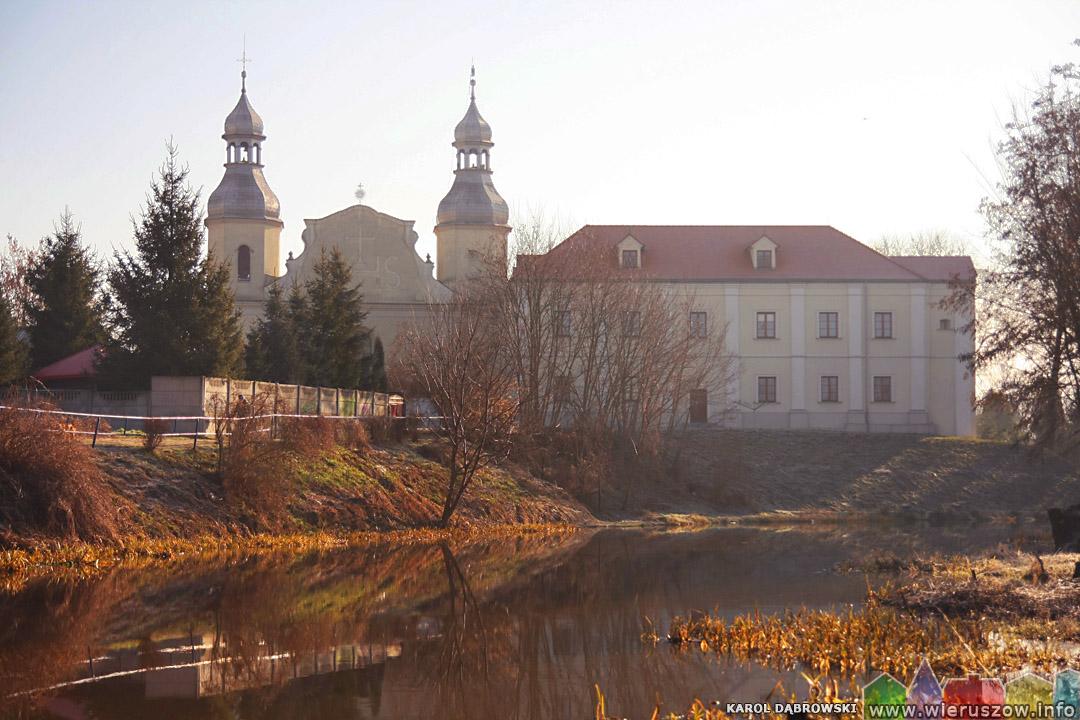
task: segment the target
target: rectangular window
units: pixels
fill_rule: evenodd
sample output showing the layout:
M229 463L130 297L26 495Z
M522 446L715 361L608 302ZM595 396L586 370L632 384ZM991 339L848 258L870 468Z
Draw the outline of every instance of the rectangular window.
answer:
M555 333L556 337L571 337L571 332L572 324L570 311L556 311L554 315Z
M707 313L702 311L690 312L690 333L691 337L700 338L705 338L707 335Z
M947 318L941 318L939 321L939 330L952 330L951 319Z
M891 376L873 376L873 402L885 403L892 402L891 381Z
M642 324L641 314L640 311L626 311L624 318L623 332L625 337L636 337L640 336Z
M834 403L839 402L839 380L838 376L822 376L820 380L820 401L824 403Z
M818 312L818 338L839 338L838 317L838 312Z
M758 270L767 269L772 269L772 250L757 250L756 253L757 262L756 266Z
M622 268L635 268L639 267L638 256L638 250L622 250Z
M776 312L757 312L756 337L769 339L776 338Z
M758 403L777 403L777 378L774 376L758 377Z
M887 339L893 337L893 317L891 312L874 312L874 337L878 339Z
M635 377L629 377L626 382L624 397L627 402L638 402L640 395L640 390L637 378Z

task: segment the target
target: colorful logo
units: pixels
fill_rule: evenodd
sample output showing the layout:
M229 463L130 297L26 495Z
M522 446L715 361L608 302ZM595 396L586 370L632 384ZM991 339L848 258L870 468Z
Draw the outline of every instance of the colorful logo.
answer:
M997 678L985 678L974 674L939 682L929 663L924 658L908 686L887 673L881 673L862 688L864 720L963 718L1017 718L1034 720L1046 718L1080 718L1080 672L1070 669L1059 671L1050 679L1034 672L1027 672L1004 683Z

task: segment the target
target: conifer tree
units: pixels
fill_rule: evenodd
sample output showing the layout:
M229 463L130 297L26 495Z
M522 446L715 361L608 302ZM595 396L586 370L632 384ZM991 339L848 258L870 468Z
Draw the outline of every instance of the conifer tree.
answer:
M248 332L246 355L248 374L252 379L291 384L304 383L306 374L297 336L297 324L294 314L298 306L302 311L303 299L294 287L290 297L286 301L282 288L275 283L269 289L263 315Z
M386 373L384 348L380 337L376 337L368 366L368 375L366 383L368 389L380 392L387 392L388 383Z
M176 148L169 144L167 158L153 182L140 218L134 221L135 253L118 253L107 275L112 294L108 317L115 336L108 344L101 369L104 381L118 386L145 387L152 375L188 375L235 376L242 370L244 349L240 319L229 286L229 272L210 255L202 257L203 231L199 194L187 184L188 169L179 165Z
M28 267L26 279L32 297L24 303L31 349L31 367L36 369L100 343L105 339L99 291L101 273L94 259L82 244L80 230L69 211L65 211L52 235L42 240L41 246Z
M11 305L4 293L0 293L0 385L5 385L21 378L25 375L27 354L25 345L19 335L19 329Z
M327 387L354 388L362 387L366 378L364 362L370 332L364 325L366 314L362 307L362 298L358 284L353 283L351 270L338 249L334 248L330 253L324 252L313 269L313 275L305 285L304 312L300 335L309 373L308 382Z

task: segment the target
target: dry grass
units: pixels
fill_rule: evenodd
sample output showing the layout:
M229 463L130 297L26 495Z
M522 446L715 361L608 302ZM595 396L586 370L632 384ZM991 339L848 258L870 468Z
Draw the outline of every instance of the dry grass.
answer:
M63 539L106 540L114 538L117 532L115 499L91 449L73 436L65 432L61 417L32 411L49 407L28 402L12 393L5 401L6 408L0 411L0 526Z
M279 422L279 428L282 441L285 447L294 452L309 457L331 450L335 444L335 428L334 421L326 417L311 416L313 417L281 418Z
M131 567L180 562L196 558L203 559L300 552L382 544L403 546L436 544L442 542L464 543L512 538L568 536L578 531L574 526L554 524L522 524L386 531L340 532L311 532L299 534L202 535L194 538L150 539L136 537L122 538L116 544L106 545L83 542L59 543L55 542L41 543L26 549L0 550L0 590L16 592L30 580L41 576L81 578L101 574L120 566Z

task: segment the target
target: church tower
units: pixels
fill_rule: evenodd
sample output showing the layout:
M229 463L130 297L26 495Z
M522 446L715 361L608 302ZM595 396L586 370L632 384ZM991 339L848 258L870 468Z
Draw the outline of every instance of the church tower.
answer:
M453 146L456 150L456 165L454 182L449 192L439 204L435 232L437 239L437 279L450 286L478 273L485 257L493 253L505 260L507 249L507 237L510 231L508 206L493 185L490 155L493 146L491 126L480 116L475 99L475 68L471 68L470 104L464 117L455 128Z
M261 315L265 296L264 287L282 275L280 253L280 235L283 224L279 217L279 202L263 176L262 145L265 139L263 121L251 104L246 93L246 69L241 73L242 85L239 101L225 121L223 138L226 143L225 175L208 200L206 224L210 249L218 261L228 264L231 275L231 285L246 326Z

